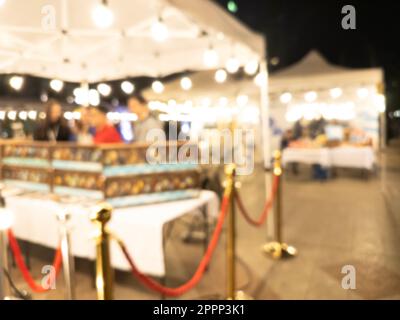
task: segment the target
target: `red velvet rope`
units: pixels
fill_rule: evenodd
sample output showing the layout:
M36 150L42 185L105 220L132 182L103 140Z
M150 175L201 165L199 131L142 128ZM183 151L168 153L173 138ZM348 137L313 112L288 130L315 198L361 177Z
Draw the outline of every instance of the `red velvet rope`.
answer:
M265 222L275 197L279 182L279 176L274 175L272 190L271 194L270 195L265 204L263 211L258 219L253 219L245 208L238 192L234 192L235 198L235 200L238 206L240 211L247 222L252 225L258 227L264 224L264 222Z
M210 260L218 242L220 234L222 229L229 205L230 196L224 196L222 202L218 220L205 254L199 264L192 278L182 285L175 288L171 288L163 286L151 278L140 272L133 261L133 260L124 244L120 241L118 242L132 270L133 275L138 278L139 281L151 290L155 291L167 296L178 296L183 294L191 289L199 283Z
M40 285L36 283L25 264L24 260L22 256L20 248L16 239L11 229L9 229L8 234L9 244L11 248L15 258L17 264L25 280L29 286L34 292L41 293L48 291L49 289L44 288L40 283ZM55 255L53 262L53 266L55 270L57 276L59 272L61 265L62 258L61 253L61 249L59 246L56 250Z

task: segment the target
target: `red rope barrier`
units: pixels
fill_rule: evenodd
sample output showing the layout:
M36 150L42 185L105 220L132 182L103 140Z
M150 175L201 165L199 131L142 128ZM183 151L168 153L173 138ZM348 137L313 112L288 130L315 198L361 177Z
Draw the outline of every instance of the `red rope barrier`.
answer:
M238 206L240 211L247 222L252 225L258 227L264 224L264 222L265 222L275 197L279 182L279 176L274 175L272 190L272 191L269 197L266 202L262 213L258 219L253 219L245 208L238 192L234 191L235 200Z
M208 246L205 254L199 264L192 278L182 285L176 288L171 288L163 286L151 278L140 272L137 268L125 245L120 240L118 242L132 270L133 275L138 278L138 280L147 287L152 290L167 296L178 296L183 294L196 286L201 279L209 263L218 242L220 234L222 229L229 205L230 196L224 196L222 202L218 220L215 229Z
M44 288L43 286L36 283L25 264L20 248L16 239L11 229L8 229L8 235L9 243L15 258L17 264L25 280L29 286L34 292L41 293L48 291L49 289ZM55 270L57 276L59 272L61 265L62 256L61 255L61 249L59 246L56 250L55 255L53 262L53 266ZM49 277L49 282L51 279Z

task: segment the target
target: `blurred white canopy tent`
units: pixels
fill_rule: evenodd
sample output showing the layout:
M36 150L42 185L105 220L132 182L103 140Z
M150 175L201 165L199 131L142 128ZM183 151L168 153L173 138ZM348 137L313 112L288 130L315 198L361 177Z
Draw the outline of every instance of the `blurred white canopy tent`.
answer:
M203 53L211 47L217 52L218 60L212 68L224 67L227 59L233 55L243 64L252 59L263 60L265 55L265 44L262 36L251 31L213 2L206 0L110 0L105 2L113 15L113 23L107 28L98 27L92 17L95 8L102 4L102 0L37 0L33 1L19 0L6 0L0 8L0 73L20 73L75 82L95 82L144 75L157 77L185 70L202 70L210 68L203 63ZM168 38L162 42L157 42L153 37L155 31ZM167 30L154 30L154 25L161 19ZM100 24L107 20L107 15L100 16Z
M272 120L271 131L273 136L272 141L273 146L278 146L282 132L292 126L294 122L300 119L312 120L321 116L327 120L333 120L346 121L353 126L361 129L372 137L375 147L379 142L384 146L385 126L384 117L379 116L385 111L385 98L383 94L384 80L383 70L379 68L355 69L346 68L330 64L316 51L310 51L305 57L295 64L273 74L269 79L269 90L271 107L270 112Z
M283 92L291 90L315 90L319 88L330 88L339 86L343 86L359 84L377 84L383 82L383 71L379 68L357 69L351 69L330 64L317 51L313 50L308 53L305 57L295 64L275 73L269 77L269 93Z

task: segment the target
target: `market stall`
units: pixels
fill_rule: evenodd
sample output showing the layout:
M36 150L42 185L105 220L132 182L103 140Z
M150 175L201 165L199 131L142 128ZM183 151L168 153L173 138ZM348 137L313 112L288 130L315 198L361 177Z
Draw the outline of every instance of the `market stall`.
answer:
M225 67L228 60L233 58L240 66L251 63L262 79L266 81L267 75L264 59L265 45L263 37L249 30L211 1L197 0L193 1L175 0L162 1L128 0L102 1L96 0L84 1L72 0L30 1L14 0L5 2L0 9L0 73L10 74L9 84L16 90L24 84L24 74L48 78L54 88L60 87L64 81L81 83L80 94L75 96L75 103L97 105L99 94L96 90L89 90L88 84L139 76L154 76L152 87L158 94L165 90L161 78L166 75L189 70L206 70ZM169 221L215 201L215 195L205 197L201 197L176 203L172 202L138 207L125 206L121 209L116 210L115 229L127 243L130 232L120 230L129 225L141 226L153 223L153 227L147 228L147 237L157 239L154 243L158 250L157 259L150 261L138 253L136 257L140 268L143 272L159 275L163 275L161 240L162 226ZM21 182L26 176L33 177L29 187L40 185L50 191L58 177L50 177L47 173L56 171L54 159L50 157L42 163L51 161L51 166L38 175L31 167L37 164L37 159L31 163L21 162L20 152L2 167L7 167L6 177L10 180ZM54 242L54 232L51 240L48 232L38 232L34 238L29 231L42 229L42 220L17 218L15 228L17 236L41 244L52 246ZM66 179L59 176L60 183L67 180L76 188L79 180L84 186L88 172L81 171ZM18 214L30 214L25 207L18 207L19 199L11 198L10 203ZM268 119L266 105L266 82L262 87L262 111L264 119ZM76 229L77 236L80 240L88 236L89 223L83 230ZM36 208L47 207L49 199L35 199ZM150 172L159 180L165 172L176 173L175 169ZM75 163L74 170L81 165L82 159L72 159ZM134 244L136 250L142 250L147 241L142 241L141 249ZM163 189L166 184L150 183ZM73 247L84 248L82 244L73 243ZM85 249L78 256L89 256ZM144 173L136 168L132 175ZM65 159L61 155L61 165L66 166ZM131 185L129 191L135 193L135 186ZM11 185L24 189L21 183ZM24 227L28 220L29 228ZM152 215L156 211L161 215ZM115 267L122 266L116 262ZM72 169L64 167L66 171ZM22 158L27 155L23 152ZM150 202L146 201L136 205Z
M297 63L274 74L270 79L271 115L271 138L275 147L285 147L283 157L286 162L300 162L325 166L356 167L365 167L371 171L374 163L374 151L385 144L385 123L384 119L385 105L385 98L383 92L383 73L381 69L349 69L329 64L317 51L312 51Z

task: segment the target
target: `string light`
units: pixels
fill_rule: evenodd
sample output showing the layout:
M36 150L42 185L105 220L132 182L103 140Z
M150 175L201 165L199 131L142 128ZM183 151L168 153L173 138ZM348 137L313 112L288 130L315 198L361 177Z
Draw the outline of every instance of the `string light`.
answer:
M73 92L73 93L75 97L75 102L80 105L89 105L96 106L100 104L100 96L98 91L94 89L86 90L88 89L82 88L75 88Z
M9 111L7 115L8 119L12 121L16 120L17 112L15 111Z
M244 69L246 74L251 75L255 75L258 69L258 61L256 60L249 60L251 61L247 62Z
M216 71L215 75L215 79L217 83L224 83L226 81L227 77L227 73L224 69L220 69Z
M100 83L99 85L98 83L97 89L99 93L103 96L108 96L110 95L112 90L110 86L109 85L104 83Z
M240 63L238 59L234 57L230 57L227 61L225 66L227 71L232 74L236 73L239 69L240 67Z
M288 92L284 92L286 93L281 94L280 99L281 103L287 104L288 103L292 100L292 94Z
M160 94L164 91L164 86L162 82L158 80L157 80L152 83L152 89L155 93Z
M123 81L121 84L121 88L124 93L129 94L133 93L135 89L134 85L129 81Z
M21 76L12 76L9 80L9 84L11 87L12 88L17 91L21 90L24 84L24 78Z
M64 84L63 81L56 79L54 79L50 81L50 87L53 91L58 92L60 92L63 88Z
M333 99L337 99L338 98L342 95L343 91L341 88L333 88L331 89L330 90L330 95Z
M213 68L217 66L219 58L217 53L211 45L204 53L203 58L203 62L205 66L209 68Z
M23 111L19 112L19 116L18 114L19 119L23 120L23 121L27 120L27 113L26 111Z
M155 22L154 22L151 28L151 33L154 40L158 42L164 42L168 39L169 35L169 32L167 27L163 21L162 18L160 18Z
M113 24L114 20L114 16L113 12L109 9L107 5L107 1L103 0L101 4L97 5L94 9L92 13L92 19L95 25L100 28L104 29L109 27Z
M305 92L304 98L306 102L314 102L317 98L317 93L314 91L310 91L306 93Z
M33 110L30 110L28 113L28 118L31 120L36 120L37 116L37 111Z
M192 82L190 78L188 77L183 77L180 81L181 88L186 91L191 89L192 87Z

